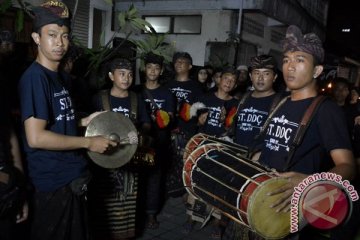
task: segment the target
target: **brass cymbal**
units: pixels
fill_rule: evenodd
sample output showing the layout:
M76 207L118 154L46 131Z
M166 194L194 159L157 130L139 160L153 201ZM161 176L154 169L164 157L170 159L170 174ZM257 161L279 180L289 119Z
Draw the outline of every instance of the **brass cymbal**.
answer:
M86 129L85 136L88 137L101 135L107 138L118 142L117 146L110 149L102 154L94 152L88 151L88 154L92 160L94 162L98 165L105 168L117 168L122 166L129 162L135 153L137 149L138 144L138 140L137 131L134 125L129 118L119 113L109 111L102 113L92 119Z

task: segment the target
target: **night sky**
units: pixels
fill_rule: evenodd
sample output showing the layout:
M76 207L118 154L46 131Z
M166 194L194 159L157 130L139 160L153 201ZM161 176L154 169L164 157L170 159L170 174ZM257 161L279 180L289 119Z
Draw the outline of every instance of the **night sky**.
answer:
M360 11L356 5L356 1L348 1L330 0L330 3L328 17L327 32L326 39L324 45L327 51L331 52L340 56L345 56L350 57L356 60L360 61ZM342 29L350 29L352 30L349 32L342 32Z

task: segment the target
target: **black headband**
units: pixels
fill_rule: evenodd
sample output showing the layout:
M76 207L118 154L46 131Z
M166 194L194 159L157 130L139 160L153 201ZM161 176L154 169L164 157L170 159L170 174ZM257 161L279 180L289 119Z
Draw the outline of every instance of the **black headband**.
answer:
M131 70L132 72L133 68L132 63L128 60L123 58L118 58L114 59L111 63L110 68L112 72L117 69L124 69Z
M71 23L69 10L68 9L66 5L62 2L54 1L48 1L33 9L34 15L35 13L34 24L34 30L35 32L39 30L42 26L49 24L56 24L60 26L67 26L69 29Z
M307 53L313 55L314 58L320 63L322 63L324 59L324 50L322 46L322 43L318 36L314 33L310 33L303 35L301 31L297 26L292 25L288 27L285 40L283 42L283 52L292 51L299 51Z

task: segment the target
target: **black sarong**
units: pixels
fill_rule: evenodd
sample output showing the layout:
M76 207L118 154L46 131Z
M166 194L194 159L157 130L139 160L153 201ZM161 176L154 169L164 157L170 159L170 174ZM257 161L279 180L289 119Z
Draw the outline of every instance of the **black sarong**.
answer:
M36 192L34 195L34 213L33 222L31 230L31 240L85 240L89 239L87 220L86 200L84 196L75 195L68 186L66 186L54 192Z

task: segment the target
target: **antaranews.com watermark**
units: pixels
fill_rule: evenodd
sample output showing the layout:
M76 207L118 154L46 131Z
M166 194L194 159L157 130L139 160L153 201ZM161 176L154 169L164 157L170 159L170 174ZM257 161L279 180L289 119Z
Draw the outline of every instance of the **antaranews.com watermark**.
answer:
M330 229L342 223L350 216L352 209L352 202L359 199L358 193L348 180L343 181L341 176L337 174L329 172L324 172L311 175L304 179L294 190L291 201L291 217L290 232L293 233L299 231L299 226L305 221L315 227L322 229Z

